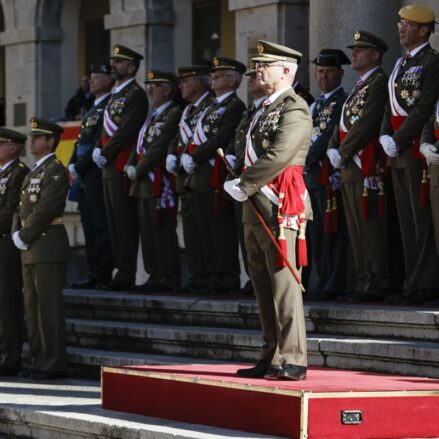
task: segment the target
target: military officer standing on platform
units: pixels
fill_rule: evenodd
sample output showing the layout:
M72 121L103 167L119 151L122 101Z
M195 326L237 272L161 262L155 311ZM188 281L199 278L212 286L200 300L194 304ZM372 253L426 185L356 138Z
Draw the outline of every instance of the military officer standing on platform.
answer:
M315 75L321 94L316 103L311 105L310 109L313 120L312 142L305 161L304 178L311 201L313 213L313 219L308 225L312 259L311 267L317 271L316 282L308 296L309 299L318 300L333 299L345 293L346 281L346 268L348 244L346 223L340 190L340 174L338 170L331 169L326 153L329 141L335 126L339 122L343 105L347 96L341 84L344 72L341 66L351 63L342 50L332 49L322 49L313 62L316 66Z
M437 255L439 256L439 99L438 99L432 116L425 126L422 133L420 151L424 156L429 167L430 183L430 198L436 246ZM437 285L428 303L431 305L439 305L439 285Z
M68 166L68 170L78 186L78 207L85 237L88 269L88 276L83 280L71 284L71 288L84 289L92 289L105 285L111 280L113 266L110 241L108 231L103 194L102 171L94 162L92 158L94 146L100 139L103 123L104 111L111 95L111 91L114 81L111 77L111 67L105 64L91 65L90 90L95 97L94 103L85 115L81 124L80 135L74 146L73 153Z
M126 170L127 174L131 181L130 190L130 195L138 200L138 211L143 259L146 272L151 275L143 289L153 289L161 291L175 290L180 284L179 253L178 237L176 231L176 209L175 176L166 172L165 161L169 144L175 140L181 115L181 107L173 102L177 91L176 77L172 73L153 70L148 70L146 82L148 94L153 105L153 110L146 120L139 133L136 148L131 155Z
M187 285L183 285L182 289L196 292L207 291L207 273L206 262L203 257L202 247L195 218L195 210L192 192L183 186L188 175L181 164L181 157L183 152L193 140L194 132L199 118L210 104L213 98L208 85L208 67L203 65L193 65L191 66L181 66L176 69L179 82L179 88L183 99L189 102L182 114L179 124L178 135L174 142L170 143L166 160L166 170L176 176L176 188L180 198L184 241L189 274L189 281Z
M30 151L36 160L31 170L24 179L21 192L18 215L15 219L13 227L13 240L17 248L21 250L21 257L23 276L24 302L27 328L31 354L31 372L23 371L23 376L30 376L36 379L47 379L64 377L66 367L65 325L63 293L66 277L66 262L69 250L69 243L67 233L63 223L63 216L69 184L66 170L54 154L64 128L56 124L43 119L33 118L31 122L31 138Z
M192 191L195 217L208 277L208 290L214 293L226 293L238 290L240 285L239 248L235 228L233 205L225 198L222 187L226 174L225 168L217 153L218 147L226 148L230 142L245 108L244 103L236 96L236 90L239 86L246 68L241 62L228 58L214 58L212 62L211 75L211 87L216 96L215 100L200 116L194 131L193 140L186 148L181 158L181 162L188 175L185 183L186 187Z
M421 5L407 5L399 11L400 19L398 26L400 43L407 51L406 55L398 59L389 80L388 86L390 101L383 119L380 141L387 155L391 172L403 244L405 269L404 289L402 295L389 296L386 301L390 303L423 304L433 296L439 284L439 261L435 250L431 209L427 199L428 189L428 171L425 157L419 152L420 138L423 127L430 117L439 94L439 54L429 45L429 37L434 30L435 16L433 11Z
M139 237L139 231L136 208L136 200L129 196L129 181L124 172L125 165L136 144L138 134L146 118L148 110L148 100L145 92L136 81L135 77L143 56L132 50L120 45L115 45L111 59L112 75L116 82L110 99L105 109L103 127L100 145L93 150L93 160L103 171L103 185L105 206L114 264L118 271L113 279L105 286L105 290L116 291L130 290L134 286L137 267L137 260Z
M248 129L245 154L235 165L237 172L245 165L246 169L239 178L225 182L225 189L235 200L243 202L243 216L245 240L248 256L248 263L259 309L264 342L258 362L254 368L237 370L238 376L254 378L301 380L306 378L307 364L306 332L301 289L288 270L279 259L275 248L246 201L249 196L272 231L285 242L286 254L292 266L296 266L296 239L300 227L302 239L305 212L306 190L302 176L305 159L311 140L312 123L307 103L292 90L292 85L302 54L287 47L264 41L258 41L259 56L255 58L258 82L268 97L253 118ZM299 263L303 257L299 248Z
M341 188L348 229L349 238L353 252L355 268L355 293L347 297L350 302L367 302L380 300L384 298L389 283L388 250L384 215L384 211L380 212L378 206L380 201L378 193L382 194L382 176L376 171L379 167L378 138L383 111L388 99L386 91L387 76L381 67L383 54L387 49L387 45L378 37L363 30L355 32L353 45L347 47L352 49L351 67L360 74L360 78L344 104L339 124L335 128L329 143L327 154L334 168L341 168Z
M250 67L245 74L248 78L247 88L249 93L254 99L253 103L245 111L235 132L235 137L228 147L226 157L229 163L234 166L236 159L245 153L246 136L249 125L254 115L261 106L266 97L265 92L258 83L256 77L256 72L254 62L250 62ZM247 253L245 247L243 223L242 222L242 203L235 203L234 205L236 226L245 269L249 277L250 275L247 262ZM242 294L249 294L253 293L253 287L250 279L240 291Z
M0 262L0 375L15 375L20 370L21 355L24 333L24 313L22 291L22 276L20 260L20 253L15 246L11 237L11 232L13 215L19 203L22 183L29 170L18 158L26 141L26 136L18 132L4 128L0 128Z

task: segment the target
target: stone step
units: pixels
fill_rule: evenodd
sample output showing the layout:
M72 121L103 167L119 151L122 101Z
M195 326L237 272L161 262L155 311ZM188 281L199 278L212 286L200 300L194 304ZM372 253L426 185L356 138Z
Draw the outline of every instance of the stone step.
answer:
M235 328L260 329L258 310L255 300L242 298L229 299L210 297L155 295L104 292L95 290L82 291L74 290L65 290L66 313L70 317L76 318L130 321L167 325L212 326ZM305 303L305 311L307 331L322 334L367 337L378 337L435 342L439 340L439 309L382 306L378 305L354 305L335 303Z
M105 410L101 408L99 381L71 380L60 380L44 383L15 378L2 378L0 388L0 437L16 438L49 439L184 439L223 439L232 437L237 438L274 438L269 436L210 427Z
M102 351L130 352L120 360L112 360L121 364L134 352L158 356L156 364L166 360L170 355L176 363L183 356L190 362L196 363L203 359L207 361L215 361L239 363L257 361L262 340L258 330L240 330L232 328L223 328L151 325L147 324L106 321L97 322L88 320L68 319L67 324L68 342L71 347L99 349L101 356L94 360L86 359L96 365L105 364L102 360ZM308 355L310 365L363 370L421 376L439 377L439 343L404 340L334 336L310 333L308 337ZM79 357L75 360L79 365L85 362Z

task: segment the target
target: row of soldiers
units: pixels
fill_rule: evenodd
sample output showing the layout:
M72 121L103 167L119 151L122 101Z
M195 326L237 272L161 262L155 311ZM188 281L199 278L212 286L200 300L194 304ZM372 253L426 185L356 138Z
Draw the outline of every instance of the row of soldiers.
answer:
M306 375L306 340L300 287L290 276L295 266L306 266L305 223L310 217L309 201L315 214L310 229L313 264L320 284L312 296L341 294L344 290L346 243L350 242L354 258L355 292L347 299L355 302L381 299L388 290L390 255L386 222L388 194L393 192L402 236L405 271L404 292L389 299L417 304L436 297L438 286L438 254L434 244L432 213L437 215L437 148L439 55L427 44L435 22L434 12L418 4L401 8L398 26L401 43L410 53L398 60L389 80L380 66L387 46L380 38L363 30L354 34L351 66L361 77L348 97L341 87L342 65L350 62L341 50L323 49L314 61L322 95L311 108L293 89L301 54L291 48L260 40L253 70L230 58L213 58L211 67L196 65L177 68L177 75L150 69L146 79L148 95L134 80L143 56L121 45L114 46L111 65L93 66L90 87L97 100L82 121L80 136L68 168L78 185L80 210L86 238L89 276L73 286L121 291L133 288L140 235L145 270L151 275L141 290L174 289L179 285L179 255L175 213L179 197L190 277L189 290L226 293L239 288L238 235L247 254L245 258L259 306L265 343L257 367L238 371L244 377L304 379ZM20 248L26 315L32 354L34 378L58 377L65 371L65 344L62 296L68 242L61 218L68 188L67 174L54 155L62 128L45 120L33 118L31 152L38 161L22 183L26 169L17 157L24 140L11 130L5 130L0 144L9 154L1 159L2 202L9 216L3 237L6 246ZM18 370L22 329L15 328L16 337L2 336L1 340L15 341L15 356L3 355L3 372ZM2 310L3 335L8 322L17 325L23 320L16 303L19 292ZM256 100L248 110L235 93L246 73L249 92ZM216 150L223 147L234 177L226 181L226 169ZM11 171L24 169L13 192ZM177 79L181 97L190 103L182 110L177 101ZM19 203L16 224L11 226L10 216ZM276 237L281 258L270 240ZM21 278L16 275L13 285L16 292ZM1 287L2 296L13 289ZM148 112L148 96L154 108Z

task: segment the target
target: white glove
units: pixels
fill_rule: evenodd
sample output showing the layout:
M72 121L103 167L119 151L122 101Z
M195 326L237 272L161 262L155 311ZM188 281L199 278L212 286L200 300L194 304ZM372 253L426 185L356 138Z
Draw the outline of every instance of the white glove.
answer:
M391 136L387 135L384 135L380 136L379 141L387 155L390 157L395 157L397 156L399 152L399 148L396 144Z
M75 168L75 164L69 164L68 166L68 170L73 180L77 180L79 178L79 174L77 172Z
M166 170L170 173L176 175L177 175L177 157L173 154L168 154L166 158Z
M236 156L231 154L227 154L225 157L228 162L232 168L235 166L236 160Z
M327 150L326 154L328 157L331 163L334 168L340 168L342 167L341 156L338 150L334 148L332 148Z
M12 236L13 241L15 245L19 250L23 250L23 251L28 249L28 245L24 243L21 239L19 235L19 231L15 231Z
M129 165L126 167L126 171L125 171L128 177L131 181L133 181L137 179L137 176L136 167L131 165Z
M190 174L194 173L197 165L195 163L192 158L189 154L184 153L181 157L181 162L183 167L186 172L186 173Z
M438 151L435 145L427 143L424 143L420 145L420 151L422 154L426 159L428 165L432 164L436 164L435 165L439 163L439 156Z
M240 179L241 178L235 178L235 179L228 181L225 182L223 187L226 192L234 199L239 202L243 202L247 200L248 198L247 194L239 187Z
M101 169L103 169L107 163L107 159L106 158L102 156L101 152L102 152L101 148L94 148L92 156L93 160L97 166Z

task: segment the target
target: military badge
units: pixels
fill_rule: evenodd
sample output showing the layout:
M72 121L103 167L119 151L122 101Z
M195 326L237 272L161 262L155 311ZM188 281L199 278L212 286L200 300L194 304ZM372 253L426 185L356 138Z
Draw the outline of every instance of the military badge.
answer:
M354 35L355 42L356 41L358 41L361 37L361 35L359 31L357 31Z
M38 198L36 194L32 194L29 196L29 200L33 203L35 203L36 202Z
M148 80L152 80L154 78L154 74L150 69L147 74L147 78Z

